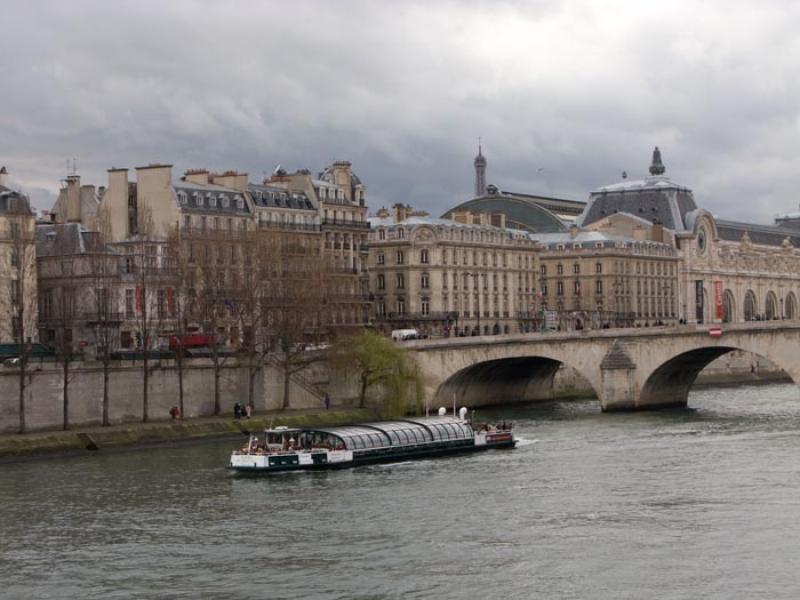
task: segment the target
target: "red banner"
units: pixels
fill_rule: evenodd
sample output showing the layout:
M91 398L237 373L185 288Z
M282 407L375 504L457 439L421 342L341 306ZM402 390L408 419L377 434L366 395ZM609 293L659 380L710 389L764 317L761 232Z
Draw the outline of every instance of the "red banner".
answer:
M724 316L723 301L723 287L721 281L715 281L713 285L714 285L715 302L715 315L717 320L722 320Z

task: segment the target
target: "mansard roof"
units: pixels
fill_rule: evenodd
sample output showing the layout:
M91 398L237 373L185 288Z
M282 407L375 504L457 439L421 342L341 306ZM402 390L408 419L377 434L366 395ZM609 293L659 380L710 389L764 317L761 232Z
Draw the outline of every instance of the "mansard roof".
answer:
M309 210L316 211L317 209L313 201L305 193L298 191L288 191L284 187L249 183L248 190L255 205L262 208L277 208L301 210Z
M666 228L675 231L686 231L690 229L685 216L698 208L694 200L692 191L688 188L675 183L664 174L665 168L662 162L660 150L656 147L653 153L653 159L650 168L651 176L638 180L626 180L623 173L623 181L598 188L591 193L589 202L577 222L580 226L585 226L617 213L628 213L642 218L651 222L658 221Z
M29 214L33 214L28 197L21 193L4 186L0 186L0 213Z
M59 224L37 225L36 230L36 251L38 257L84 254L88 253L107 252L111 251L109 247L101 243L98 233L87 229L81 223L65 223Z
M741 241L745 233L753 244L772 246L782 246L784 240L788 238L794 247L800 247L800 231L796 231L777 226L769 225L760 225L724 220L715 220L720 239L727 241L737 242Z
M185 181L181 181L173 185L181 209L192 212L199 212L230 215L246 215L250 214L250 208L243 192L230 188L213 184L202 184ZM212 197L215 199L213 205L209 201ZM185 198L185 203L181 198L182 194ZM242 200L240 206L238 199Z

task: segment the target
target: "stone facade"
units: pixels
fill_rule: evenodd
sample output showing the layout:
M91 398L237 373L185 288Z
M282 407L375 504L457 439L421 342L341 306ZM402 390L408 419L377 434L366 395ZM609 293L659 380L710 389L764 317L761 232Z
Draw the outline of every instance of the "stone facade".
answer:
M719 219L696 205L692 190L672 182L666 175L660 152L656 149L648 178L634 181L627 180L595 190L579 222L583 228L615 236L622 235L646 239L660 238L673 247L677 262L677 312L679 320L690 323L717 323L800 318L800 234L791 217L779 218L776 225L759 225Z
M471 223L413 215L406 206L396 204L392 218L384 211L371 220L370 243L370 289L374 292L375 321L384 331L413 327L428 335L468 335L509 333L530 330L535 316L538 267L536 245L525 232L510 230L488 224L487 215L477 215Z
M35 220L27 197L9 188L7 169L3 166L0 170L0 343L19 343L23 341L37 341L37 296L35 230Z

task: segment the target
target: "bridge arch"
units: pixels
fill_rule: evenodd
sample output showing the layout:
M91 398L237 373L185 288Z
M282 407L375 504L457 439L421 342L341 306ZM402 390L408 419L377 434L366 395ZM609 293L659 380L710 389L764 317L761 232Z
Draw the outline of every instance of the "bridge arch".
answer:
M663 406L686 406L691 388L700 372L713 361L726 354L735 351L747 352L767 359L788 374L796 384L800 384L800 370L792 362L792 352L785 353L779 344L774 347L762 342L755 344L733 342L729 344L724 343L686 349L658 364L645 375L640 389L637 408L649 408Z
M489 359L469 365L455 372L442 382L434 393L433 406L451 406L454 396L460 405L471 406L481 406L505 403L554 399L554 379L562 365L571 368L591 386L599 399L599 390L592 378L577 368L556 357L533 354Z

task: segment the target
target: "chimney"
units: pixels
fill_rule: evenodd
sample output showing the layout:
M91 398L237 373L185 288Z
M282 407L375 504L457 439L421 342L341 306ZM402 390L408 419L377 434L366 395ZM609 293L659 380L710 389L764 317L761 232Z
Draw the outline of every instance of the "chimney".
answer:
M393 205L393 214L395 223L399 223L405 221L408 215L409 207L401 203L396 203L398 204Z
M221 174L210 174L211 183L236 190L242 192L246 191L248 186L248 173L239 173L233 170L229 170Z
M184 180L191 183L206 185L209 183L209 174L208 170L204 169L190 169L185 172L184 176Z
M8 172L5 166L1 166L3 167L0 167L0 186L7 187L8 185Z
M651 234L652 241L663 243L664 241L664 236L663 225L657 218L653 223Z
M68 175L66 178L66 213L64 216L65 222L80 222L80 176L76 175Z

